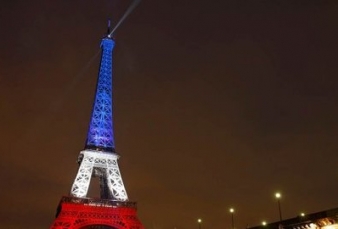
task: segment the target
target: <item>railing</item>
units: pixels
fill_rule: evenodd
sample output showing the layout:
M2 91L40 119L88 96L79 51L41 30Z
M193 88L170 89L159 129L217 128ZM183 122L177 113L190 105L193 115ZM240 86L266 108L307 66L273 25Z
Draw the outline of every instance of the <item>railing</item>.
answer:
M60 202L61 203L67 203L82 204L91 206L108 207L121 207L136 208L136 202L122 201L105 199L87 198L82 198L67 196L63 196Z

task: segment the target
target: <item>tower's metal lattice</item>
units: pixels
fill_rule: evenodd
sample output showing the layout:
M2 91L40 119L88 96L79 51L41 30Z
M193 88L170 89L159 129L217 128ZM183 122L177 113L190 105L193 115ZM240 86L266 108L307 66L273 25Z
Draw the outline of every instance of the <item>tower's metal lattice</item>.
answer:
M114 41L108 37L102 40L101 44L102 50L102 54L100 67L93 109L87 137L86 145L86 149L99 149L113 152L115 147L114 141L113 128L113 120L112 93L112 51L114 47Z
M103 38L101 43L102 53L100 66L91 118L84 150L80 152L78 159L80 166L70 192L70 196L62 197L57 210L57 216L50 229L76 229L95 228L136 229L143 229L143 226L137 217L136 210L136 203L128 201L128 197L124 186L118 164L119 155L115 151L113 127L112 77L112 53L115 42L111 39L109 30L107 37ZM100 181L100 198L95 198L87 197L90 182L92 177L97 177Z
M80 166L71 190L71 195L77 197L86 197L87 195L90 183L92 177L99 177L100 181L101 198L127 201L128 197L124 186L117 162L118 156L115 152L113 129L113 117L112 94L112 53L114 45L114 41L109 37L105 37L101 43L102 53L99 73L96 90L94 103L86 143L85 150L80 153L79 158Z

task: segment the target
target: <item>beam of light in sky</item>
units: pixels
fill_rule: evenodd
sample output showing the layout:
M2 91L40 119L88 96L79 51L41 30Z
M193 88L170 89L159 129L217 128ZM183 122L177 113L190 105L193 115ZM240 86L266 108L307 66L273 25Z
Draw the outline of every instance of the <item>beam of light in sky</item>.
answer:
M100 49L97 50L97 51L86 64L72 80L67 86L63 93L60 93L60 94L56 99L54 102L51 102L50 109L53 110L58 110L62 104L64 100L69 94L82 78L85 74L91 65L94 61L99 55L100 53Z
M50 105L50 109L55 110L57 110L59 108L62 103L64 99L78 82L79 81L90 66L97 57L100 52L100 49L98 49L98 50L87 63L83 68L75 77L67 88L64 93L59 96L59 98L57 98L55 102ZM140 2L142 0L134 0L130 6L128 8L124 14L113 29L109 34L111 37L114 32L127 17L136 7ZM110 20L109 23L108 27L110 27Z
M134 0L127 10L118 22L109 35L109 36L113 36L112 35L115 31L126 18L134 9L140 2L142 0Z

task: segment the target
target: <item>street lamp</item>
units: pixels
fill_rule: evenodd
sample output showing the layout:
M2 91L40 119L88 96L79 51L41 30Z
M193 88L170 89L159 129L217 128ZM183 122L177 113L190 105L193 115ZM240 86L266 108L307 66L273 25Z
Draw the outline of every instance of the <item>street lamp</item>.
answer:
M276 194L275 192L275 196L277 200L279 213L279 218L281 222L282 220L281 204L280 203L281 195L278 191Z
M262 225L265 226L266 226L267 222L266 224L266 221L262 221Z
M201 229L202 218L201 220L200 218L197 220L198 224L198 229Z
M234 211L236 211L232 208L230 208L229 211L231 214L231 215L232 229L234 229Z

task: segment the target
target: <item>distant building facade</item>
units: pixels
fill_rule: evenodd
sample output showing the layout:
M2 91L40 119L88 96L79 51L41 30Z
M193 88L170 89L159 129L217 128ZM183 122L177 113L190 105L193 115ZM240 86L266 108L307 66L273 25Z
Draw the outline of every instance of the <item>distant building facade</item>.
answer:
M252 227L248 227L247 229L338 229L338 208L334 208L336 209L332 209L319 212L310 214L307 214L301 215L297 217L276 222L271 223L264 225Z

